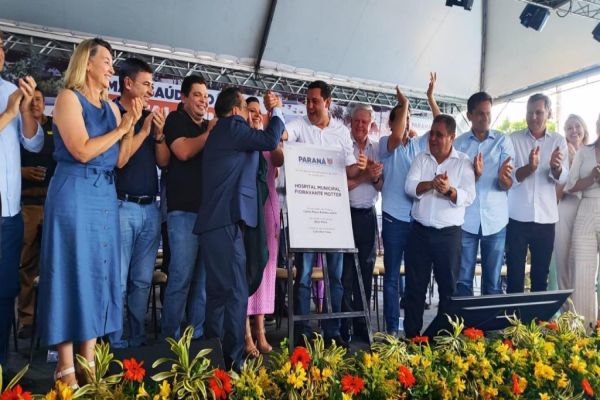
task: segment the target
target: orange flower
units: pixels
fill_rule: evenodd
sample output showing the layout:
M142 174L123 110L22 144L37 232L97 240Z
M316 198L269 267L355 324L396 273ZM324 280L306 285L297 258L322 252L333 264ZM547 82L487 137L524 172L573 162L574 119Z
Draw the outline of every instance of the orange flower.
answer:
M428 344L428 340L430 339L426 336L416 336L411 339L411 341L412 343L417 344Z
M471 327L471 328L464 329L462 333L470 339L474 341L484 337L484 333L482 330Z
M524 391L525 388L521 388L519 384L519 376L515 373L513 373L512 376L512 387L513 393L517 395L517 396L521 395Z
M514 350L514 346L513 341L507 338L503 340L502 343L507 346L510 350Z
M208 383L210 388L213 392L216 400L225 400L232 391L231 378L226 371L220 369L216 369L213 374L213 378L210 379Z
M13 389L9 389L3 392L0 396L0 400L32 400L32 397L30 392L24 392L21 386L20 385L16 385Z
M142 382L145 375L145 370L143 367L143 361L139 362L133 358L129 359L125 359L123 362L123 366L125 370L123 377L126 380L131 381Z
M364 388L364 382L360 376L346 375L341 379L342 391L347 394L358 395Z
M290 361L293 366L294 366L299 362L300 362L305 370L307 370L311 359L310 355L306 348L302 347L296 347L290 357Z
M588 396L592 397L594 396L594 392L587 378L584 378L581 383L583 388L583 389Z
M557 330L558 328L558 326L556 322L555 321L551 321L547 323L546 324L546 328L550 330Z
M409 368L403 365L401 365L398 370L398 380L402 386L406 389L408 389L416 384L416 380L414 376Z

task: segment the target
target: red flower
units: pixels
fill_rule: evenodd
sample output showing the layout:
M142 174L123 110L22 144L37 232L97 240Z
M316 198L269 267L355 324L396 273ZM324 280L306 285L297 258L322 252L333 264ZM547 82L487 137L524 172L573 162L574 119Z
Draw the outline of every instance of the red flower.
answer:
M426 336L416 336L411 339L411 341L412 343L417 344L428 344L428 340L430 339Z
M402 386L406 389L408 389L416 384L416 380L411 370L407 367L403 365L401 365L398 370L398 380Z
M557 330L558 328L558 326L556 322L555 321L551 321L551 322L546 323L546 328L547 328L551 330Z
M592 388L587 378L584 378L581 383L583 388L583 389L588 396L593 397L594 395L593 389Z
M295 366L298 362L302 363L303 368L307 371L311 359L310 355L306 348L302 347L296 347L290 357L290 361L293 366Z
M341 379L342 390L344 393L349 394L356 395L360 393L364 388L364 382L360 376L346 375Z
M0 400L32 400L32 397L30 392L24 392L21 386L20 385L16 385L13 389L9 389L3 392L0 396Z
M208 383L210 388L213 392L216 400L225 400L232 391L231 378L226 371L220 369L216 369L213 374L213 378L209 379Z
M129 381L142 382L145 375L145 370L143 367L143 361L139 362L133 358L129 359L125 359L123 362L123 367L125 368L125 372L123 376L124 379Z
M484 337L484 333L482 330L471 327L471 328L464 329L462 333L470 339L474 341Z
M520 388L519 382L519 378L517 374L513 372L512 377L512 389L513 393L517 395L517 396L522 394L524 392L524 388Z
M507 346L510 350L514 350L514 346L513 341L507 338L503 340L502 343Z

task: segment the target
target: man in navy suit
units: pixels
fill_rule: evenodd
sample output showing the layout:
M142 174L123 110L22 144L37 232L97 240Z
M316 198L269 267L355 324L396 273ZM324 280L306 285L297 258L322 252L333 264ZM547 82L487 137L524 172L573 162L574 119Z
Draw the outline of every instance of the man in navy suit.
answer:
M201 254L206 268L206 307L205 334L207 338L217 337L221 339L227 366L239 370L242 364L248 294L246 274L246 255L243 239L245 227L256 227L258 206L256 182L260 151L270 151L276 148L285 129L280 100L274 94L268 93L265 97L265 107L272 112L272 116L265 130L252 129L247 122L248 114L246 101L238 88L228 87L220 93L215 104L215 110L218 120L206 142L202 170L202 199L194 232L200 235Z

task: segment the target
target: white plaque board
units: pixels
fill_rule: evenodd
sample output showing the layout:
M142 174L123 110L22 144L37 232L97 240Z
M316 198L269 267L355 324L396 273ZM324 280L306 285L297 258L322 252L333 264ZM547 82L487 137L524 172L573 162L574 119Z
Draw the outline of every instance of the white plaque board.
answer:
M286 197L288 210L290 245L290 249L318 249L322 250L347 249L355 249L351 220L345 162L342 149L336 147L318 146L300 143L284 143L284 159L286 187Z

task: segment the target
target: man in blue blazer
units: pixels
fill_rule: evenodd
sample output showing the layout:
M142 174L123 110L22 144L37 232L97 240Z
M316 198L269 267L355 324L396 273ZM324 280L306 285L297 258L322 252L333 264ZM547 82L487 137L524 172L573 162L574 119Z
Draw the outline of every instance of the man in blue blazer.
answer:
M221 339L226 365L239 371L243 361L244 341L248 293L246 274L246 257L243 238L245 227L256 227L258 206L256 181L260 151L270 151L275 149L285 129L280 100L270 93L265 96L265 106L273 114L265 130L252 129L247 122L248 114L246 101L238 88L228 87L219 94L215 104L215 112L218 120L206 142L202 170L202 200L194 230L200 237L201 254L206 270L206 307L205 334L207 338L217 337Z

